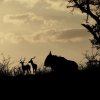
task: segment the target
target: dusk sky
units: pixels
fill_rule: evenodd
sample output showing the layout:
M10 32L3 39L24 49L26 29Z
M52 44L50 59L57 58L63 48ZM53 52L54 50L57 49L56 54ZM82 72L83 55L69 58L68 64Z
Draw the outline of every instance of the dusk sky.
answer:
M75 11L72 15L71 10L66 8L67 4L66 0L0 0L0 53L4 53L5 55L9 55L16 61L18 61L21 57L24 58L24 56L27 60L32 57L36 56L36 59L33 61L37 63L37 64L41 64L43 63L45 58L51 50L53 54L64 57L67 59L76 60L74 61L79 62L81 61L83 57L82 53L83 53L91 47L91 45L89 40L90 34L86 32L88 31L82 27L81 24L85 19L85 18L79 11Z

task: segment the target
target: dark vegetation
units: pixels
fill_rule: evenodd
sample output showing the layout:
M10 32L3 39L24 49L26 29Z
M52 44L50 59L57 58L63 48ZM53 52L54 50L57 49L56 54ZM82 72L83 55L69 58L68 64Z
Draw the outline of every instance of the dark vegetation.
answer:
M67 8L73 8L72 12L73 11L76 9L79 9L80 10L82 14L86 14L86 19L84 23L82 23L82 26L86 28L88 32L92 35L92 39L90 39L90 40L92 44L93 45L98 49L100 49L100 0L66 0L69 2L69 6L68 4ZM90 21L93 20L94 22L94 23Z
M87 59L86 63L83 65L78 66L76 62L74 61L68 60L63 57L58 56L54 55L50 52L48 56L46 58L44 62L44 68L42 69L38 69L34 71L32 71L31 72L30 67L35 67L28 64L26 64L24 65L25 58L22 62L22 60L20 60L21 66L19 67L15 67L11 69L9 69L10 65L12 64L10 60L11 59L10 57L6 58L3 55L3 59L1 63L0 64L0 80L4 81L8 80L9 82L9 80L14 81L34 81L32 82L41 81L62 81L60 80L65 81L70 81L68 80L75 81L83 81L88 80L86 81L92 80L90 81L96 80L100 80L100 60L96 59L97 56L100 56L98 52L97 52L91 56L86 52L84 55L86 60ZM52 68L50 69L52 70L48 70L48 67ZM35 65L33 61L33 65L37 66L36 65L36 63ZM81 69L78 68L81 67ZM22 63L23 61L23 65ZM85 65L85 68L84 66Z

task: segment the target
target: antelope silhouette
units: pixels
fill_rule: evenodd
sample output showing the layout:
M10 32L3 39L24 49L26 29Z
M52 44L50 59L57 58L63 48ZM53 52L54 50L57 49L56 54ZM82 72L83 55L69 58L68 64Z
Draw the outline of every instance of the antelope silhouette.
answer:
M30 63L32 65L33 73L36 73L37 69L37 63L36 65L33 61L34 58L35 60L35 56L33 59L32 57L28 63Z
M23 73L25 74L26 73L30 73L30 65L28 64L24 65L25 61L25 57L24 60L20 59L20 61Z

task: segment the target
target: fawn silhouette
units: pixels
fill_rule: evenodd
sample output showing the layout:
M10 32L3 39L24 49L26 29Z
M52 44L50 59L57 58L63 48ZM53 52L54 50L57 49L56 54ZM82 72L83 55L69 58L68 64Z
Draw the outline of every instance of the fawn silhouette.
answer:
M33 69L33 73L36 73L37 69L37 63L36 65L33 61L34 58L35 59L35 57L33 58L32 57L28 63L30 63L31 64Z

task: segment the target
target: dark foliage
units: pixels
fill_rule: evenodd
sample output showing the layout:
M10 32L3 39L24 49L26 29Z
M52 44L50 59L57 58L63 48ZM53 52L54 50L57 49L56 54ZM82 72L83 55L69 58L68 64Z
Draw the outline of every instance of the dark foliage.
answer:
M73 9L76 8L78 8L81 12L86 14L87 15L85 23L82 24L83 26L84 27L90 32L93 37L91 40L91 43L98 49L100 49L100 0L66 0L70 3L68 7L67 5L68 9L69 7L73 7ZM93 23L88 19L91 19L95 21L95 23Z
M43 82L45 82L49 84L51 81L51 84L55 82L63 82L67 81L67 83L69 82L73 83L74 81L74 83L79 81L82 82L91 81L91 82L95 81L96 82L100 81L100 61L99 63L87 64L87 67L81 70L78 70L78 67L76 63L72 61L67 60L63 57L60 57L53 55L50 53L47 57L44 63L45 66L49 66L53 69L51 71L47 71L45 68L41 70L39 69L37 70L35 74L23 74L23 70L19 67L18 68L14 68L11 70L7 69L7 66L2 66L2 63L0 66L1 66L0 73L0 80L5 81L23 82L25 82L25 83L29 81L33 83L38 82L38 83ZM49 55L50 56L51 56L49 60L47 61L46 61Z

